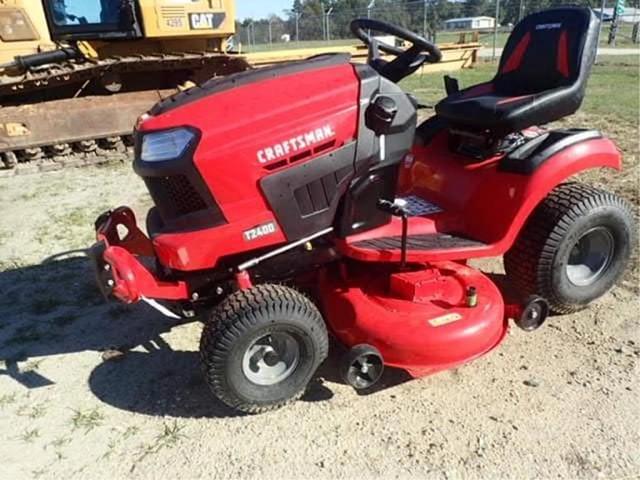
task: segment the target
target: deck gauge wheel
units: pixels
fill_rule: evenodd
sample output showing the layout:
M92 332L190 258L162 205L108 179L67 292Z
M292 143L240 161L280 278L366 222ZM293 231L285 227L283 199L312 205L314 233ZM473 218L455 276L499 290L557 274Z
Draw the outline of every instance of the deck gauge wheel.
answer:
M357 390L361 390L366 389L374 385L382 376L384 369L384 365L382 357L379 351L373 346L363 344L353 347L345 356L344 360L341 365L341 373L345 382Z
M543 325L547 318L550 310L548 302L544 298L536 296L531 296L525 304L524 308L520 316L516 321L516 325L523 330L529 332L536 330Z

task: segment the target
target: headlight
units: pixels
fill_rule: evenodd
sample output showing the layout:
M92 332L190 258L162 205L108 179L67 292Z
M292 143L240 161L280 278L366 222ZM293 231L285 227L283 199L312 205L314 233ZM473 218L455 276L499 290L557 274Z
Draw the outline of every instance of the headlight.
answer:
M175 129L144 134L142 138L141 160L149 162L165 161L180 158L195 140L196 136L192 131L184 128Z

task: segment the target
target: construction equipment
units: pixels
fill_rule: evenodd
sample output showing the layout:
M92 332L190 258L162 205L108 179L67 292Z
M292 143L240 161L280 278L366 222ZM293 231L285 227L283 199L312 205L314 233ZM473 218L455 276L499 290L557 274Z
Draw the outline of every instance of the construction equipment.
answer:
M199 83L215 76L244 70L249 67L243 57L225 54L226 39L235 32L235 13L233 0L44 0L0 0L0 168L11 169L24 162L41 161L51 161L51 168L80 164L108 153L123 151L130 142L132 125L138 116L163 97L174 93L180 85ZM24 170L35 168L33 163Z
M226 39L235 33L234 0L0 0L0 176L45 171L108 161L111 156L121 157L131 145L131 128L138 116L162 98L214 77L299 59L332 51L349 52L356 61L366 62L367 50L355 45L343 47L323 47L240 54L227 50ZM472 66L480 43L462 43L442 46L444 61L431 67L449 70Z
M512 31L494 79L460 91L456 79L446 78L447 96L435 106L436 115L417 125L419 102L397 84L427 63L438 63L443 57L438 47L407 29L371 19L354 20L352 30L370 48L368 65L352 64L345 54L326 55L213 80L157 104L136 126L134 170L144 179L155 206L147 213L147 235L138 228L134 212L125 206L103 214L95 221L97 242L91 250L97 282L104 294L126 303L144 301L170 317L206 317L199 350L206 381L217 398L242 412L265 412L300 397L328 351L328 331L348 353L341 363L344 380L359 390L373 387L386 367L398 368L418 377L463 364L491 351L505 339L511 319L526 332L540 328L551 310L561 314L579 311L609 291L625 271L636 239L631 205L612 194L572 180L576 175L593 168L621 168L621 156L614 143L593 129L536 128L570 115L580 108L596 53L599 22L588 8L566 7L531 14ZM507 282L500 282L468 264L468 260L504 255ZM405 50L373 40L368 30L394 35L413 45ZM383 60L381 50L395 58Z

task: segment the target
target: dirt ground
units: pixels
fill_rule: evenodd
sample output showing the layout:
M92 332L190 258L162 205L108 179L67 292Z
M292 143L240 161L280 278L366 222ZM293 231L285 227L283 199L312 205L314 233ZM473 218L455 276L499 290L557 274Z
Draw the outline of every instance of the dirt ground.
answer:
M276 412L258 416L238 416L211 398L198 369L197 348L201 326L196 322L176 324L145 306L126 307L104 303L94 286L91 272L82 250L93 241L91 225L96 215L113 206L129 204L142 214L150 204L142 183L125 164L0 179L0 470L0 478L231 478L560 478L631 478L640 475L640 333L637 256L623 283L586 312L551 319L542 330L528 335L514 328L498 350L463 367L420 380L405 382L401 374L386 377L387 389L362 397L339 381L334 362L324 364L303 400ZM637 125L607 123L605 119L585 114L574 117L570 122L598 126L619 141L625 153L625 173L588 173L586 180L614 190L638 205ZM121 360L102 362L102 352L113 346L130 350ZM499 259L483 263L486 270L500 271Z

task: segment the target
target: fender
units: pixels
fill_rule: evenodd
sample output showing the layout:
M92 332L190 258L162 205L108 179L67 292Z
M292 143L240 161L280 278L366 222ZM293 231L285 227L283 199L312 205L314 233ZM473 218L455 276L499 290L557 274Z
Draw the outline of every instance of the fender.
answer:
M574 144L554 154L531 173L527 175L508 173L493 170L492 179L485 179L470 199L465 230L471 235L493 245L493 253L502 254L512 246L529 216L554 188L579 173L596 168L621 169L621 155L613 142L605 138L599 138L584 141Z
M485 245L473 251L465 250L464 258L502 255L511 247L530 214L556 186L581 172L596 168L621 169L621 155L613 143L607 138L592 138L570 145L549 157L530 173L525 174L502 170L499 166L503 156L499 156L480 162L469 162L468 158L449 151L447 132L442 132L427 146L415 146L413 152L415 161L401 169L399 192L413 192L439 205L446 212L434 218L436 231L456 232L481 242ZM450 252L453 259L459 257L460 253Z

